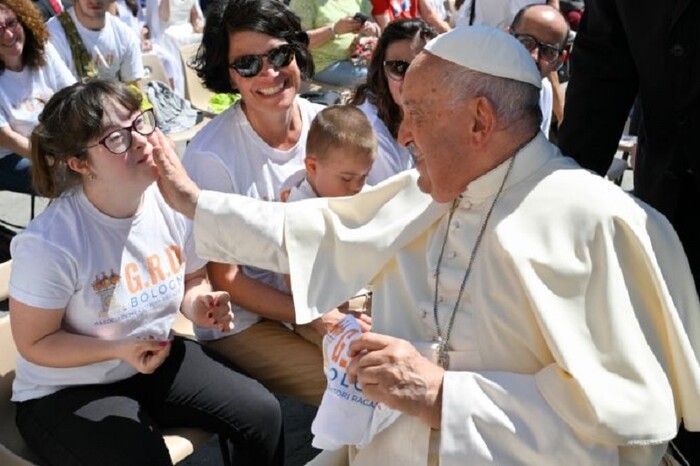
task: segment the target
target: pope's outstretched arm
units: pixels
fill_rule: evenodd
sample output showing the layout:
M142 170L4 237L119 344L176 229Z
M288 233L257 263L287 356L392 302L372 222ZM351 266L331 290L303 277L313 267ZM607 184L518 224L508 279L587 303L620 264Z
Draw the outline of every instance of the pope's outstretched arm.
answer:
M154 147L153 156L158 169L158 185L167 203L174 209L194 220L194 232L197 254L201 257L209 260L250 265L281 273L289 273L289 262L284 244L285 209L282 203L265 202L235 194L201 190L197 186L189 177L171 143L167 137L158 131L158 145Z

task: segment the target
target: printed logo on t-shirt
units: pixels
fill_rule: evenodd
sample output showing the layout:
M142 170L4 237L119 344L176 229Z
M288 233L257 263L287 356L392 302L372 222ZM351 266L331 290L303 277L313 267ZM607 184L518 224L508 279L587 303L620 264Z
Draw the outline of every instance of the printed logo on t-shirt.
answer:
M91 285L94 292L99 296L101 305L96 325L106 325L138 318L144 312L155 306L180 296L183 285L184 277L181 271L183 265L181 249L175 245L169 245L162 253L158 253L147 256L144 263L135 261L124 263L119 275L111 268L109 274L103 271L96 274L96 278Z
M12 106L15 112L25 112L29 114L37 113L42 111L46 103L51 98L51 94L47 92L42 92L44 93L39 93L21 101Z

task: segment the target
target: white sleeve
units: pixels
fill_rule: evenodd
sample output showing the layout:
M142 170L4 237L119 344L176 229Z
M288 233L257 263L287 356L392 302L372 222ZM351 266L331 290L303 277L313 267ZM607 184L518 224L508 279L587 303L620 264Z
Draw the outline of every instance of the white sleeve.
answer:
M15 299L27 305L39 308L50 309L65 308L76 291L77 281L77 269L73 258L54 245L47 242L41 237L31 233L23 233L14 238L11 244L11 254L13 259L10 283L10 295Z
M245 264L281 273L291 273L297 323L306 323L353 296L357 290L366 285L396 253L402 247L426 229L448 210L448 204L435 204L431 197L421 192L416 183L417 173L412 170L396 176L379 186L347 198L318 198L289 203L267 202L235 195L204 191L200 194L195 215L195 236L198 254L213 261Z
M134 31L115 17L113 23L119 28L119 32L122 36L127 44L124 57L120 67L120 77L123 82L130 82L139 80L145 76L145 71L143 65L143 61L141 49L140 39Z
M519 464L536 464L542 466L568 464L575 458L574 463L601 466L619 464L617 446L594 443L576 434L571 428L550 406L540 394L533 375L498 372L458 372L448 371L444 375L440 454L440 465L445 466L492 464L504 465Z
M69 86L75 83L76 79L66 65L61 59L54 46L48 41L46 45L47 65L49 68L51 81L54 93L65 87Z
M54 17L47 22L47 28L49 32L49 41L54 47L59 56L73 76L77 78L77 75L69 43L62 25L57 17Z

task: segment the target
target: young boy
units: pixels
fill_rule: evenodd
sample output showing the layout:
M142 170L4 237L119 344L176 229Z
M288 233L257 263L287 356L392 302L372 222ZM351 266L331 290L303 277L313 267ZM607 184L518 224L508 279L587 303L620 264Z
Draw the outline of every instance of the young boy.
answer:
M377 140L372 126L362 111L351 105L338 105L328 107L319 112L313 120L307 137L306 148L305 169L289 178L284 184L281 196L282 200L291 201L315 197L333 197L354 195L362 190L377 153Z
M312 122L307 137L305 163L305 169L293 175L284 183L281 195L282 201L294 201L317 197L330 197L349 196L359 193L364 187L366 179L377 153L377 139L371 124L363 112L353 105L337 105L328 107L319 112ZM369 329L372 320L369 315L371 294L363 288L348 304L339 307L354 311L362 327ZM324 322L316 321L313 328L306 326L296 326L296 332L311 342L321 346L321 337L326 331ZM291 289L289 276L285 276L286 285Z

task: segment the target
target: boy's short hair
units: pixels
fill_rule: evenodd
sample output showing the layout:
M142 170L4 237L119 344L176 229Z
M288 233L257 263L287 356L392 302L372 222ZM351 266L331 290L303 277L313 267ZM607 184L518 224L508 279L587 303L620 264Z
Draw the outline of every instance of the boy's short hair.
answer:
M318 113L312 122L307 136L306 149L307 156L311 155L320 160L324 160L330 149L342 149L346 150L354 155L365 154L374 161L377 151L377 139L372 126L365 114L355 106L342 104L327 107Z

